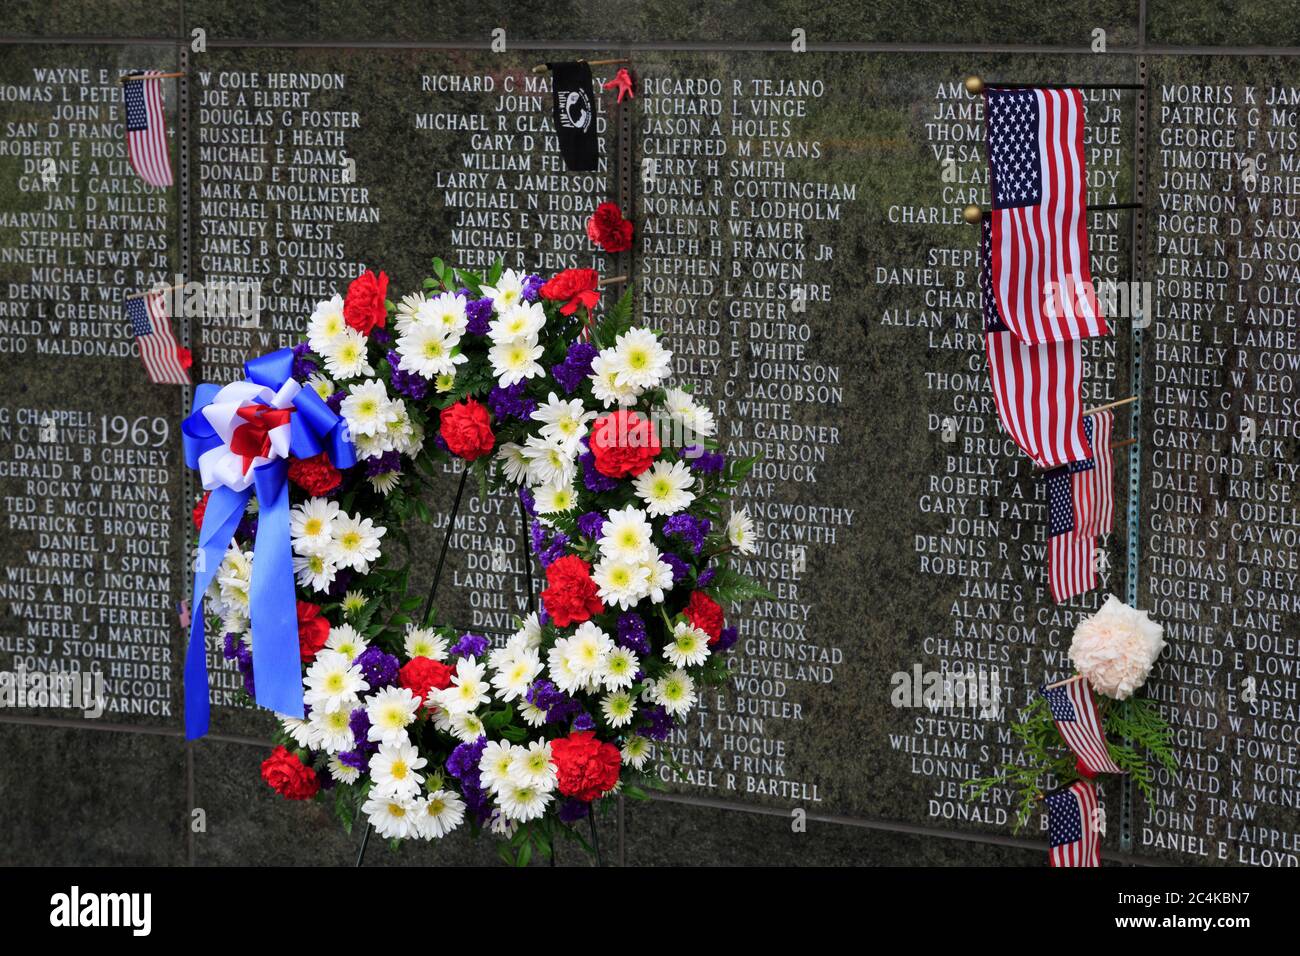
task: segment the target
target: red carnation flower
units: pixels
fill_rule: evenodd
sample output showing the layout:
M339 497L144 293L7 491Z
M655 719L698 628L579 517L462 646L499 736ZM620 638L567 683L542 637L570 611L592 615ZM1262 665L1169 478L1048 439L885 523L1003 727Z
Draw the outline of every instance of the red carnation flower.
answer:
M312 662L320 650L324 647L330 632L330 623L320 615L320 606L299 600L296 608L301 660L305 663Z
M319 789L319 781L315 772L310 768L304 765L297 755L289 751L283 746L277 746L269 757L261 764L261 776L266 783L287 799L304 800L312 798Z
M693 591L684 612L691 624L709 635L709 644L714 644L719 640L724 624L724 613L722 607L705 592Z
M662 450L651 422L631 410L622 409L595 420L589 442L596 470L605 476L613 478L634 477L649 469Z
M387 274L381 271L377 276L368 269L351 282L347 291L344 302L344 318L348 326L368 336L375 327L385 327L387 314L386 297L388 282Z
M326 452L308 458L291 460L287 470L289 480L313 496L324 496L340 486L342 482L342 473L332 465Z
M558 310L564 315L572 315L580 305L590 310L599 302L600 296L598 289L599 275L594 269L568 269L558 274L540 287L539 294L545 298L566 303Z
M490 415L484 406L471 397L445 408L440 412L440 433L447 446L453 453L467 461L472 461L491 452L494 446L495 439L490 424Z
M204 493L201 499L197 502L192 511L192 518L194 526L197 531L201 529L211 492L209 491Z
M598 589L590 575L590 565L577 555L566 555L551 563L546 572L548 586L541 594L542 601L548 614L557 626L563 627L589 620L592 615L602 613L605 609L598 595Z
M596 739L593 731L574 732L568 737L551 741L552 761L557 766L557 787L564 795L588 802L611 790L618 782L621 763L620 751L616 746Z
M591 241L606 252L617 253L630 249L634 228L632 222L625 219L618 205L610 202L600 204L587 222L587 234Z
M427 657L420 656L410 659L399 671L399 685L409 690L424 703L426 696L433 690L446 689L451 683L452 669L446 665Z

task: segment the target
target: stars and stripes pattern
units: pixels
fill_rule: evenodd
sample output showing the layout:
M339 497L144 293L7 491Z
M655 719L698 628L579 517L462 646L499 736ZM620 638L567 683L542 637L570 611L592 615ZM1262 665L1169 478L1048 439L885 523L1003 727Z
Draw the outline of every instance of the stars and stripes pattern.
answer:
M160 80L153 78L122 82L126 116L126 133L129 163L135 172L150 185L161 187L171 186L173 182L171 164L168 150ZM135 71L132 75L154 77L158 75L157 71Z
M992 197L991 228L991 283L1000 316L1013 334L1027 345L1069 342L1109 333L1098 306L1091 279L1086 221L1084 139L1085 107L1080 89L991 89L986 92L986 133Z
M1077 341L1028 346L1007 328L991 291L990 224L986 218L982 226L981 281L987 362L995 404L1002 427L1018 447L1039 467L1049 469L1088 458L1089 452L1083 425L1081 390L1083 375L1082 345Z
M1114 419L1113 412L1108 409L1085 417L1085 424L1095 466L1083 473L1072 475L1075 509L1080 516L1076 521L1076 531L1083 534L1096 535L1108 534L1113 528L1114 504L1112 441Z
M1052 867L1100 867L1100 838L1098 820L1098 800L1095 786L1090 781L1080 780L1061 790L1047 795L1044 799L1048 811L1049 831L1049 862Z
M154 291L145 295L127 298L124 303L127 319L140 350L140 354L150 381L156 384L190 384L191 380L187 370L181 363L178 344L173 333L162 295Z
M1050 589L1055 602L1060 603L1097 586L1096 559L1097 536L1109 533L1112 527L1114 506L1111 452L1112 412L1106 410L1084 418L1085 436L1092 449L1092 457L1052 470L1045 475L1048 500L1048 575Z
M1092 774L1125 772L1109 757L1100 717L1089 685L1083 677L1077 677L1059 685L1041 687L1040 692L1047 704L1054 722L1063 740L1078 759L1080 766Z

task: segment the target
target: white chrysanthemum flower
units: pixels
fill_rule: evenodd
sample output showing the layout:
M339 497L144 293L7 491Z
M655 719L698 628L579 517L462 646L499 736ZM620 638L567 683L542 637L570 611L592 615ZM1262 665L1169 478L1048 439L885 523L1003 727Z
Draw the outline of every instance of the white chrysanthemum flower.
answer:
M421 291L405 295L399 301L393 321L393 331L397 334L403 334L418 321L417 317L427 301L425 294Z
M493 372L502 387L507 387L521 381L544 374L544 369L538 361L544 351L543 347L533 339L519 339L494 345L489 349L488 356Z
M318 372L311 375L306 382L306 386L314 391L323 400L330 398L338 389L333 381L324 374Z
M345 593L341 603L345 614L350 615L355 615L364 610L368 603L368 599L364 593L354 590L350 590Z
M364 680L360 668L353 665L351 660L337 651L322 649L309 667L304 679L305 688L304 703L313 709L334 710L349 708L356 702L360 693L369 689L369 684Z
M399 367L404 371L416 373L427 378L435 378L440 375L455 373L456 366L468 362L468 357L458 350L459 340L448 335L438 325L416 325L399 338L396 350L400 356Z
M434 791L418 803L417 816L419 832L427 840L440 839L457 828L463 822L465 815L465 805L461 797L452 791L439 789Z
M649 329L632 329L616 338L614 350L614 361L618 368L617 374L619 385L643 390L656 386L670 373L672 353L662 347L657 336Z
M593 397L608 408L612 405L629 406L635 403L641 392L637 389L622 384L619 379L620 366L615 358L614 349L604 349L593 360L589 379L592 385Z
M437 329L454 344L458 343L468 324L467 309L467 299L461 294L450 292L443 292L434 298L421 304L416 313L415 323Z
M562 692L571 693L586 689L586 676L578 673L572 666L569 657L569 650L572 642L572 638L559 638L547 653L547 668L550 679Z
M469 657L460 657L457 662L455 672L451 678L451 686L439 692L439 703L454 715L469 713L490 700L489 685L483 678L485 669L483 664Z
M601 558L593 570L592 577L597 586L599 596L608 608L615 605L626 611L645 597L648 591L649 569L643 565L621 560Z
M752 554L756 550L757 538L753 521L745 507L733 513L728 520L726 527L726 537L730 544L740 554L745 555Z
M306 720L281 714L276 714L285 733L289 735L300 748L310 748L313 731L310 723Z
M384 839L405 839L417 837L419 833L419 817L422 809L418 801L408 798L380 797L373 791L362 807L362 811L377 834Z
M641 770L652 753L652 743L648 738L638 735L633 735L625 743L621 751L623 763L631 766L637 770Z
M678 668L701 665L709 655L709 635L688 622L679 621L674 625L673 639L665 644L663 656Z
M523 293L525 274L517 272L512 269L505 269L495 285L481 285L481 296L492 299L494 312L499 315L504 313L516 305L525 301Z
M366 703L366 712L370 722L368 740L385 744L397 744L409 738L407 728L416 720L421 701L409 689L402 687L387 687L370 696Z
M401 472L388 472L382 474L368 477L367 480L372 487L379 493L386 496L400 484Z
M490 324L488 336L494 344L503 344L523 340L535 342L545 324L545 314L541 303L519 303L500 313Z
M716 427L712 411L696 402L691 394L683 389L672 387L665 390L664 406L672 417L686 429L698 436L709 437L714 434Z
M331 650L343 655L350 663L368 648L368 644L350 624L342 624L331 626L330 632L325 644L325 649Z
M534 786L506 783L497 793L498 804L505 815L512 819L523 822L541 817L552 800L552 794Z
M348 329L343 313L344 302L342 296L336 294L329 300L318 302L307 324L307 333L308 343L312 351L323 356L328 348Z
M371 756L368 766L371 779L374 785L373 792L381 796L405 798L413 798L418 795L424 777L417 772L427 764L426 758L422 757L408 738L403 737L400 742L380 744L376 753Z
M446 659L448 646L446 639L440 636L432 629L408 626L404 642L404 649L408 658L423 657L437 661L442 661Z
M612 639L593 622L587 621L579 625L574 634L569 640L567 655L568 667L590 688L595 688L604 677L608 658L615 645Z
M327 550L332 540L333 523L340 512L339 504L326 498L314 497L293 507L290 512L290 531L293 552L300 554L322 553Z
M639 498L646 502L646 509L651 516L660 517L674 514L688 507L696 498L690 489L694 486L695 479L684 462L656 461L651 468L643 472L634 479L634 489Z
M353 437L357 458L363 460L378 457L388 451L393 450L392 436L386 430L376 435L358 435Z
M449 715L448 722L448 729L451 734L461 741L467 743L473 743L486 734L486 729L481 718L477 714L470 712L457 712Z
M652 699L663 707L668 714L676 716L687 713L697 701L694 681L685 671L679 668L656 681L652 687Z
M653 528L647 519L645 512L633 505L628 505L622 509L610 511L602 527L601 536L597 542L601 554L604 558L632 563L642 562L657 552L652 543Z
M244 551L232 542L224 555L215 579L222 604L227 608L244 609L248 607L252 573L253 551Z
M351 710L344 708L333 711L313 709L308 721L312 729L312 748L322 750L332 754L352 749L355 745L354 736L350 726Z
M531 416L533 420L544 423L539 434L566 448L575 448L579 440L588 433L587 423L597 417L597 412L586 410L580 399L562 400L554 392L550 392L546 402L538 407Z
M535 490L534 510L539 514L555 514L570 511L577 505L577 494L571 483L562 485L545 485Z
M352 436L371 436L383 433L399 414L390 401L383 381L373 379L352 386L341 404L340 414L346 421Z
M332 560L341 567L350 567L364 574L369 571L369 564L380 557L380 540L387 530L382 527L375 526L371 518L359 518L343 513L335 520L333 540L329 553Z
M445 373L437 376L434 380L434 387L436 392L440 394L444 394L454 389L456 376L452 373Z
M497 691L497 697L503 701L513 701L525 695L532 682L541 672L543 668L538 651L531 649L526 649L514 653L503 660L491 680L492 685Z
M521 620L519 629L512 636L512 640L518 640L523 647L540 648L542 633L542 628L538 613L534 610Z
M571 484L576 473L576 467L573 451L553 441L537 435L530 435L521 453L526 462L526 479L531 486L562 485Z
M531 727L540 727L545 724L547 716L547 712L526 701L522 701L519 706L519 714L525 722Z
M605 670L602 680L604 687L609 690L618 690L632 687L640 666L638 658L634 651L625 647L617 646L610 650L605 663Z
M632 695L626 691L619 690L606 695L601 702L601 709L603 717L610 727L617 728L627 725L635 715L636 710Z
M360 332L349 327L323 349L318 352L325 361L327 371L337 379L348 379L373 375L374 371L368 360L366 337Z
M506 741L489 741L485 746L478 765L481 787L490 792L496 792L510 782L510 769L514 759L514 746Z
M652 603L660 603L664 601L666 592L672 589L674 583L673 568L663 560L656 548L653 557L641 563L647 570L647 577L646 584L647 594Z
M312 553L294 555L292 561L296 579L300 585L318 592L328 591L337 573L337 566L331 558L324 554Z
M499 446L495 457L502 465L505 476L507 480L516 484L522 484L526 478L529 464L523 453L523 447L516 443L508 442Z
M531 786L547 792L555 788L557 781L557 768L553 762L550 744L544 740L536 740L527 745L514 748L512 761L509 770L510 782L516 785Z
M328 758L327 765L330 775L336 782L348 784L355 783L360 777L361 772L356 768L343 763L337 754L333 754Z

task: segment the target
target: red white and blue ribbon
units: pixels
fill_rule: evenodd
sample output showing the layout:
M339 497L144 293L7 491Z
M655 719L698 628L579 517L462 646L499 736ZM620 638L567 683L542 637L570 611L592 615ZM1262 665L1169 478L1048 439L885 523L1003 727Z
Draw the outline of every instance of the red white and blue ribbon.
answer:
M245 363L246 380L221 387L205 383L195 389L195 409L182 425L186 465L199 471L203 487L211 492L200 529L193 592L190 637L185 666L185 722L187 739L201 737L208 731L210 712L202 598L217 572L252 495L256 493L259 506L249 598L254 679L257 703L278 713L299 717L304 715L291 543L287 474L289 458L308 458L325 452L338 469L354 466L357 459L344 422L315 392L292 379L293 352L286 348Z

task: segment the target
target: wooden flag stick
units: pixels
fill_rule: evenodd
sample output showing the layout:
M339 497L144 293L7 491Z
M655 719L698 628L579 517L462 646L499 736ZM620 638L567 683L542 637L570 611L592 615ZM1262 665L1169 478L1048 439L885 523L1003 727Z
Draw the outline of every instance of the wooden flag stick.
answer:
M608 285L623 283L627 281L628 277L624 275L602 278L598 282L598 287L604 287Z
M1083 675L1077 674L1069 678L1046 685L1044 689L1050 689L1066 685L1083 679Z
M579 60L576 62L584 62L591 66L598 66L629 63L632 61L628 58L609 58L607 59ZM539 64L533 67L532 72L537 74L544 73L549 69L548 64Z
M157 294L185 288L183 285L168 285L166 286L154 287L144 291L125 295L124 299L130 299L143 298L152 294Z
M1137 439L1131 437L1114 443L1111 446L1112 450L1118 448L1130 446L1136 444Z
M1133 395L1122 399L1100 406L1085 410L1082 414L1085 416L1091 416L1103 411L1129 404L1137 400L1137 396Z
M187 75L184 71L180 72L172 72L147 75L143 74L137 75L125 75L120 78L120 82L140 81L150 79L180 78Z

